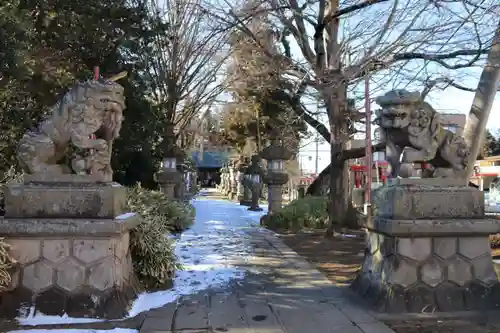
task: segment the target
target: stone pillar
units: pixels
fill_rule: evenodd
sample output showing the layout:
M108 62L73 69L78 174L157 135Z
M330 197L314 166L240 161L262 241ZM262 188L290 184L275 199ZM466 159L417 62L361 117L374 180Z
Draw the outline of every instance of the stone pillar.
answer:
M71 317L92 317L119 318L125 315L134 296L134 277L131 256L129 252L129 231L140 223L140 216L126 212L126 189L115 183L98 183L89 176L69 175L50 176L42 175L25 175L23 184L9 184L5 192L5 217L0 220L0 234L11 247L9 253L18 262L12 270L12 282L7 291L0 293L0 317L16 317L21 306L26 307L34 307L35 311L50 315L61 315L66 314Z
M160 188L161 192L165 194L168 199L174 200L176 199L175 192L175 188L180 182L180 178L181 176L176 169L172 170L163 170L155 174L155 180L160 184Z
M251 185L251 197L250 206L248 209L248 210L253 211L262 211L263 209L259 206L260 192L261 187L260 184L255 184L255 183Z
M265 180L268 186L268 214L272 214L274 212L282 208L282 189L283 185L287 183L288 179L288 175L285 173L272 172L268 172L266 176Z
M245 173L247 169L247 163L248 165L246 158L242 156L236 165L237 171L237 200L242 204L245 200L244 193L245 195Z
M237 197L238 185L237 171L234 165L232 165L232 167L230 169L230 196L229 196L231 200L235 199Z
M484 213L484 193L473 188L460 186L459 180L432 179L399 179L395 184L379 188L375 200L375 215L367 227L365 258L362 269L351 287L373 305L378 311L395 313L414 312L440 312L496 309L500 304L500 286L493 265L488 235L500 232L500 220L486 217Z
M226 188L225 195L230 198L232 194L232 186L231 182L232 176L232 165L228 166L226 177Z
M250 207L247 209L250 211L260 211L264 210L259 206L259 201L261 192L262 170L260 166L260 158L257 154L251 157L251 165L247 168L247 172L250 176L249 183L251 191L251 196Z
M243 199L244 191L244 184L243 186L244 178L244 173L240 171L238 171L237 174L237 199L240 203Z
M240 200L240 205L249 206L251 205L252 194L251 185L249 181L245 179L243 181L243 196L241 202Z
M223 193L225 178L225 167L223 166L220 171L220 183L218 187L218 189L219 193Z

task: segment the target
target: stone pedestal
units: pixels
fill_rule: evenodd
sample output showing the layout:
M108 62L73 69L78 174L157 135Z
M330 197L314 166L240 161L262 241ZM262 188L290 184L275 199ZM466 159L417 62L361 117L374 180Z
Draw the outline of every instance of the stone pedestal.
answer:
M283 185L287 183L289 178L287 174L283 172L268 172L265 179L268 185L268 214L270 214L282 208L282 189Z
M11 272L12 283L6 292L0 293L0 317L14 317L18 315L21 308L35 307L35 311L50 315L60 315L114 318L123 317L135 295L134 288L135 282L129 246L129 230L140 223L140 217L132 213L125 213L125 189L118 184L99 184L85 181L72 174L50 182L42 181L27 181L23 184L13 184L8 186L5 198L6 218L0 218L0 234L11 246L9 253L18 262Z
M181 176L177 170L163 170L155 174L155 179L160 185L160 190L170 199L175 200L175 186L181 183Z
M413 182L407 179L404 185L400 184L380 188L374 201L375 205L374 216L367 228L365 259L361 271L351 287L360 295L371 303L378 311L395 313L412 312L441 312L494 309L500 305L500 285L493 266L488 235L500 231L500 220L486 218L484 214L484 193L470 187L425 184L426 180Z
M250 205L248 209L250 211L262 211L263 209L259 206L260 192L260 184L258 183L251 185L251 198Z
M243 193L242 200L240 200L240 205L249 206L251 205L251 202L252 192L250 187L249 184L243 184Z

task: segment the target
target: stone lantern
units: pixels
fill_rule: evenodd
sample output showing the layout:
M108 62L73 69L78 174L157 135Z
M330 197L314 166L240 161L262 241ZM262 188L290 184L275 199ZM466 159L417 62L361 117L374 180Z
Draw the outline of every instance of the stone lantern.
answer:
M184 155L182 150L177 146L175 140L174 125L170 123L166 125L164 141L164 157L161 166L161 170L155 174L155 179L160 185L161 191L170 199L175 199L175 186L181 183L181 176L177 169L177 161L182 159Z
M241 205L250 206L251 196L250 185L248 181L251 177L246 173L247 171L248 164L245 157L242 157L238 162L237 166L238 174L238 199Z
M287 183L289 178L284 168L285 161L291 159L292 154L288 149L284 147L277 131L273 131L272 136L271 145L267 147L261 152L260 156L267 160L267 172L264 180L268 186L268 214L271 214L275 211L281 208L282 196L282 186Z
M250 206L247 210L254 211L262 211L262 208L259 207L259 202L261 186L262 170L260 166L260 157L257 155L253 155L251 159L251 163L246 172L248 182L250 186L251 190L251 202Z

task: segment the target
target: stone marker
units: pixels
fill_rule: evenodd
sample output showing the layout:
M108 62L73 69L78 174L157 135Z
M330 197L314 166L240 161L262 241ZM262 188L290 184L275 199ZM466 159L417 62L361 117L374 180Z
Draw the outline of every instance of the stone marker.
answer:
M36 312L52 315L86 316L116 318L124 315L133 296L134 275L129 246L129 230L140 222L140 216L126 211L126 191L122 186L112 182L112 170L110 164L113 140L119 135L125 104L122 87L110 79L80 83L70 90L52 110L52 114L40 126L38 132L29 132L21 139L18 150L18 158L26 174L22 183L8 184L5 194L5 217L0 219L0 234L11 246L10 255L18 262L11 272L12 282L7 291L0 294L0 316L9 317L17 316L20 309L33 306ZM61 157L68 156L67 150L70 146L77 149L70 158L71 166L58 163Z

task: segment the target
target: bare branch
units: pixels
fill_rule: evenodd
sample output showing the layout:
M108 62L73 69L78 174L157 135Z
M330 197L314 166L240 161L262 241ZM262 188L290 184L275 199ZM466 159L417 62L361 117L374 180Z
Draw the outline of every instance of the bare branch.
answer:
M159 120L175 123L180 131L187 127L194 117L208 107L225 89L224 82L220 80L219 75L229 54L225 46L228 38L228 31L212 23L211 17L200 5L200 0L193 0L188 2L180 0L143 0L147 8L148 26L151 36L143 41L143 49L141 53L142 61L147 70L142 73L150 84L151 97L156 105L162 112L164 118Z

